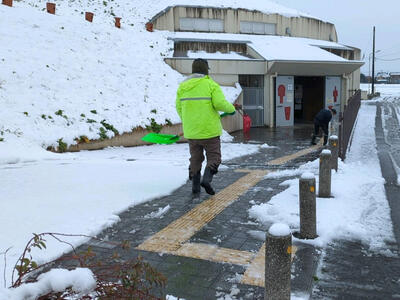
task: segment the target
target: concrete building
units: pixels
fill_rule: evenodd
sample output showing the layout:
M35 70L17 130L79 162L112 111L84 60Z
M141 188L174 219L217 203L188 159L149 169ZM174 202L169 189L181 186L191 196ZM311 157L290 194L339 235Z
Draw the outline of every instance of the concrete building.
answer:
M360 86L360 68L363 64L360 60L360 49L344 45L338 43L338 38L334 24L304 15L295 17L277 13L271 13L243 8L211 7L178 5L165 8L150 20L148 28L170 31L170 37L174 42L174 55L165 60L170 66L183 74L190 74L193 59L199 57L208 59L210 67L211 77L222 85L233 86L239 82L243 91L238 101L243 103L244 110L252 119L252 126L292 126L297 123L311 122L318 111L324 107L334 107L339 111L343 109L346 102Z
M390 75L390 83L395 84L400 84L400 72L391 72Z

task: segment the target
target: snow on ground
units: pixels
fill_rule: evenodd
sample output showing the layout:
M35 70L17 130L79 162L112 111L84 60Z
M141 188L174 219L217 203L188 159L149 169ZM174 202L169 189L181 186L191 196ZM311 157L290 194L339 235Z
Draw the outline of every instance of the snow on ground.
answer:
M85 7L77 3L70 7L63 7L66 1L61 3L57 15L51 15L28 6L22 2L14 2L16 7L0 6L0 34L1 38L0 57L0 138L0 149L6 144L17 147L12 136L17 136L26 143L34 143L45 148L50 145L57 146L59 138L68 144L76 143L75 139L83 135L91 139L99 139L102 120L113 126L119 133L128 132L137 127L145 127L151 123L151 119L160 124L179 123L180 120L175 110L175 100L177 87L184 77L166 64L163 59L168 56L172 56L173 42L167 39L167 32L146 32L143 24L125 25L120 29L106 22L86 22L79 11ZM227 100L233 103L241 92L240 85L222 88ZM107 130L107 137L114 137L113 130ZM38 2L39 6L45 2Z
M345 238L359 238L374 251L385 253L385 242L394 239L389 206L385 195L384 184L377 155L374 127L376 107L363 104L360 110L354 137L350 151L344 163L340 161L338 173L332 171L332 192L333 198L317 198L316 208L317 216L317 230L318 238L309 242L322 247L334 239ZM293 231L299 231L299 182L298 178L284 182L288 187L285 191L275 196L267 203L253 206L249 211L250 217L255 218L259 221L268 224L279 222L288 224ZM289 170L273 173L266 176L273 177L299 175L310 172L315 175L318 189L318 172L319 164L317 160L306 164L295 170Z
M395 96L399 97L400 95L400 84L375 84L375 91L381 93L381 97ZM361 84L360 86L361 90L367 91L370 93L372 89L372 85L370 84Z
M3 198L0 202L0 253L12 246L7 256L6 278L9 286L11 268L15 263L32 233L51 232L94 235L119 220L117 214L131 206L168 194L186 182L188 175L189 151L187 144L173 144L171 145L157 145L127 148L110 148L99 151L85 151L77 153L51 154L50 159L18 162L11 164L0 164L0 194ZM222 156L225 160L259 151L259 145L222 143ZM65 245L48 240L48 250L35 252L35 260L40 263L56 258L69 248ZM161 217L169 207L166 202L163 210L155 209L152 217ZM86 238L73 238L68 240L75 245L84 242ZM0 270L4 270L4 260L0 258ZM3 287L3 276L0 276L0 286Z

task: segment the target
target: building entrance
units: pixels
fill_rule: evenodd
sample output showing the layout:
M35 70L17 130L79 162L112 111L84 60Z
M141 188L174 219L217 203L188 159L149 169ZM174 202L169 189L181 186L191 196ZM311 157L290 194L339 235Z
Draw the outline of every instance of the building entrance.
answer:
M307 123L312 122L316 114L324 107L325 97L325 77L306 77L294 76L294 123Z

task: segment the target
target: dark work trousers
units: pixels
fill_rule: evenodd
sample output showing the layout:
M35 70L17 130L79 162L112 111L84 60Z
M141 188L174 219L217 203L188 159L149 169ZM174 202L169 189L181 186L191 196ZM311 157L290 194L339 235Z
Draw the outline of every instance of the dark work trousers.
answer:
M319 128L321 128L324 134L324 146L326 143L329 132L328 129L328 124L320 122L321 121L317 120L318 119L314 120L314 136L317 136L319 133Z
M314 122L314 134L316 137L319 133L319 128L321 128L324 134L324 135L328 135L329 131L328 133L328 124L322 123L320 121L316 120Z
M201 171L202 164L205 158L204 155L204 149L206 154L207 162L206 167L209 167L212 173L215 174L217 173L219 165L221 164L221 149L220 136L208 139L188 139L189 147L191 158L190 156L189 176L190 178L195 174Z

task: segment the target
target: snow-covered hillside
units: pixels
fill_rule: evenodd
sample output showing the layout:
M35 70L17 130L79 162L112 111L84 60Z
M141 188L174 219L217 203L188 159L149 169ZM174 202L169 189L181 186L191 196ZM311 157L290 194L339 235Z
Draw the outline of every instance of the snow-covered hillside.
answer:
M55 16L27 7L10 8L0 5L0 37L1 41L0 58L0 128L4 136L9 132L17 133L44 146L53 145L61 138L69 144L74 142L74 138L85 135L90 139L99 138L99 128L103 126L100 122L104 120L121 132L131 131L133 127L149 125L151 117L158 123L165 124L167 119L174 123L180 121L174 110L175 91L182 76L164 63L163 57L168 55L172 46L161 32L150 33L125 24L121 30L107 23L89 23L79 14L66 16L60 15ZM113 132L109 130L106 135L113 136Z

